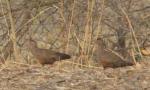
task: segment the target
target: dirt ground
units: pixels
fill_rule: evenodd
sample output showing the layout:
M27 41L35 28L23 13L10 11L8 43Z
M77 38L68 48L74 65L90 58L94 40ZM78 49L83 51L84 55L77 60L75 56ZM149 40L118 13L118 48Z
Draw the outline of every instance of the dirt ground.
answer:
M109 68L104 70L102 67L96 68L92 67L88 68L82 68L82 69L77 67L73 68L69 68L66 64L66 66L61 65L47 66L42 67L37 64L38 65L27 65L18 63L14 63L10 62L0 66L0 90L150 90L150 61L146 61L146 63L135 66L130 66L121 68L117 68L115 69ZM67 64L73 67L72 64Z

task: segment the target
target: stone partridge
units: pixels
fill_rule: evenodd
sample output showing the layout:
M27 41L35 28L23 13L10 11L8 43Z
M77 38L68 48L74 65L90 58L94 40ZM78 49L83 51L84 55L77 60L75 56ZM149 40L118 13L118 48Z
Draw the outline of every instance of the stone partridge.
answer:
M130 66L134 64L133 61L127 61L122 59L122 58L115 54L110 51L106 50L104 44L103 40L101 39L103 38L98 38L97 41L97 50L96 54L97 56L96 61L99 63L105 68L109 67L114 68L128 66Z
M66 54L54 51L46 49L39 48L38 49L37 44L34 40L30 39L29 40L29 48L32 54L39 62L39 63L43 65L48 64L52 64L56 61L68 59L72 58L71 57L71 56Z

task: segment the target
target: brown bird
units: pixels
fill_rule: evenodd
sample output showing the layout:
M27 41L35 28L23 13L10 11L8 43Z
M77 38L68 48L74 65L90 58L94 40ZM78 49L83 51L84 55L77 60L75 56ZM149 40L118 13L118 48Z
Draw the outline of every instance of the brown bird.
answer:
M57 52L51 50L39 48L38 49L37 44L34 40L30 39L29 40L29 49L30 49L32 54L39 62L39 63L43 65L48 64L52 64L56 61L68 59L72 58L70 57L72 56L63 53Z
M97 41L97 50L96 55L97 53L97 57L96 61L98 62L105 68L109 67L114 68L128 66L130 66L134 64L132 61L127 61L122 59L122 58L115 54L110 51L106 50L104 44L103 40L101 39L103 38L98 38Z

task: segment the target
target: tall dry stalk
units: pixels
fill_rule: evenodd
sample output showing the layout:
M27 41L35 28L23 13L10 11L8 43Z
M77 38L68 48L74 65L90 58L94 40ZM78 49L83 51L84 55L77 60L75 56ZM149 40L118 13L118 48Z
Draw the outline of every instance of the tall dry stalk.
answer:
M71 34L72 24L74 15L74 11L75 5L76 1L75 3L76 0L73 0L73 5L71 11L72 9L71 16L68 28L68 35L67 39L66 52L68 52L69 45L70 41Z
M100 14L98 20L98 24L96 32L95 40L99 37L99 33L101 36L102 30L102 21L103 15L104 11L103 13L105 5L104 2L105 4L105 0L102 0L101 9ZM91 58L93 58L94 52L96 48L96 44L94 44L94 46L92 48L92 54Z
M8 10L9 14L8 12L10 23L11 29L10 27L10 32L9 36L11 40L13 43L14 55L16 60L20 59L19 58L19 53L17 47L17 41L16 32L16 28L13 17L11 10L10 1L8 0L6 0L7 7L9 11Z
M91 45L93 33L92 34L93 30L92 27L93 21L92 23L93 16L92 18L93 14L93 10L95 5L95 0L88 0L87 3L87 9L85 21L86 23L84 27L84 33L82 39L83 37L83 41L79 40L79 39L75 33L74 35L78 43L80 52L80 56L79 56L78 60L80 64L84 64L90 66L91 65L90 60L91 54L90 56L91 50Z
M133 42L134 41L139 54L141 59L142 59L142 56L139 44L138 43L134 30L128 15L127 14L123 8L121 8L121 10L125 16L126 19L130 30L131 34L133 38Z

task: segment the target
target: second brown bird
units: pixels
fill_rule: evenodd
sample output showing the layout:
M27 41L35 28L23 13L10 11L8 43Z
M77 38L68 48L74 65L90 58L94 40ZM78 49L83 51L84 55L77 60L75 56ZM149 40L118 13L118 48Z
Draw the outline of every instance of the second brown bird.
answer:
M103 40L101 39L103 38L98 38L97 41L97 53L96 51L97 55L97 62L101 64L103 64L101 65L105 68L109 67L114 68L128 66L130 66L134 64L133 61L128 61L130 60L127 61L122 59L122 58L111 52L106 50L104 44Z

